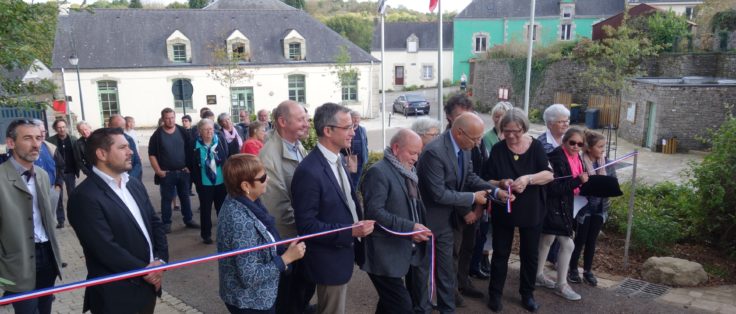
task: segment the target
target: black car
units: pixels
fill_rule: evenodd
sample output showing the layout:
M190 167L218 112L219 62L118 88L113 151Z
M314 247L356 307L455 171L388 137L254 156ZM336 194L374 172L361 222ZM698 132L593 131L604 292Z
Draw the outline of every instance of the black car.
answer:
M428 101L423 96L415 94L407 94L399 96L394 102L393 105L393 112L397 112L402 113L405 115L414 114L429 114L430 109L430 105Z

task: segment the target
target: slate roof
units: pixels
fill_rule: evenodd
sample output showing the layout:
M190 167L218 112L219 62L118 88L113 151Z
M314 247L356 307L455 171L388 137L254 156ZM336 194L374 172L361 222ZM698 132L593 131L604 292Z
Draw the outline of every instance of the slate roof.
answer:
M633 4L644 3L690 3L694 2L699 3L703 3L703 1L701 0L638 0L634 1L630 1L629 4L631 5Z
M281 10L296 9L281 1L265 0L215 0L202 9L209 10L225 10L240 9L263 10Z
M97 9L93 12L72 12L67 16L59 16L51 68L71 67L67 59L73 52L71 38L73 33L80 69L120 68L208 66L213 63L212 44L224 45L227 38L236 28L250 40L251 65L263 65L305 63L333 63L340 46L346 46L353 63L365 63L378 60L303 11L290 8L281 10L256 9L242 10L220 10L216 9L200 10L183 9L179 10L109 9ZM191 63L176 63L168 60L166 40L176 29L188 37L191 43ZM283 56L282 35L289 29L296 29L306 40L306 61L290 61Z
M530 17L531 5L530 1L524 0L473 0L466 8L457 15L455 19L496 19L509 18ZM607 17L618 13L624 10L625 4L625 0L575 0L575 16L586 16ZM541 17L560 16L560 11L559 0L537 0L535 9L536 17Z
M419 45L418 50L432 50L436 51L438 47L438 26L437 22L393 22L391 23L385 23L385 38L384 42L386 50L406 50L406 40L411 34L415 34L418 38ZM453 22L443 22L443 50L453 50ZM371 51L380 51L381 47L380 37L381 33L380 23L377 23L374 28Z

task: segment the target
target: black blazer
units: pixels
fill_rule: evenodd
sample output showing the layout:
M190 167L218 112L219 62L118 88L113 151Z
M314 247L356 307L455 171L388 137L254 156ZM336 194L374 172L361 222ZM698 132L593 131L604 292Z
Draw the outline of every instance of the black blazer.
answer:
M556 179L546 185L547 195L546 206L547 210L542 229L542 233L567 236L573 236L573 219L574 195L573 190L583 185L579 176L575 178ZM570 166L562 146L559 146L548 154L548 159L552 167L555 179L572 175Z
M84 252L88 271L87 279L143 268L149 264L149 246L135 219L123 202L107 184L95 173L91 172L89 177L76 187L69 200L68 213L69 221L76 233ZM93 313L132 313L139 312L151 298L155 298L157 292L153 286L144 281L141 277L124 280L87 288L85 295L83 312L91 309ZM154 258L168 260L168 250L166 238L161 221L156 214L141 180L131 177L127 187L138 205L152 245Z
M198 186L202 186L201 163L201 157L199 151L195 150L196 142L199 137L197 133L196 137L192 137L190 142L188 143L185 156L186 156L186 160L187 168L189 169L192 182ZM218 142L217 154L220 159L219 166L223 165L228 157L230 156L228 146L224 138L220 132L215 132L215 136L217 136Z

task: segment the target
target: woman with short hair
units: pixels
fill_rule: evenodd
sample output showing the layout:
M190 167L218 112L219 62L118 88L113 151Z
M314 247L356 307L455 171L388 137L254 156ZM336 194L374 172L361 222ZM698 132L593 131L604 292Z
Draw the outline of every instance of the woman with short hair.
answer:
M570 112L563 104L553 104L544 110L543 117L547 130L537 138L544 146L546 152L549 153L555 148L559 146L562 141L562 137L570 126Z
M411 125L411 129L419 135L422 141L422 147L426 146L429 142L436 138L440 135L440 129L441 125L439 121L437 120L425 117L423 117L418 119Z
M258 155L261 149L264 145L265 138L266 134L265 126L261 121L250 122L248 129L249 138L245 141L240 152L249 154Z
M217 122L221 127L220 131L221 131L228 147L229 155L233 155L239 153L243 144L243 140L240 136L231 120L229 113L221 113L217 118Z
M259 198L265 191L268 178L262 163L256 156L249 154L239 154L229 157L223 168L226 189L228 193L220 213L217 234L217 252L228 252L273 243L281 240L275 225L275 220L261 202ZM272 247L219 260L220 297L225 303L230 313L274 313L280 275L289 264L303 257L306 249L305 243L293 241L285 251Z

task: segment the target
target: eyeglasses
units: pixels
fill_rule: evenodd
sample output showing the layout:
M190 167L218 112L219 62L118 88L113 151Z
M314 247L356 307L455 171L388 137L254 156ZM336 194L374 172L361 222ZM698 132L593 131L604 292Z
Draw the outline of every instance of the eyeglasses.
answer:
M440 134L438 133L423 133L423 135L431 137L436 137Z
M348 131L354 128L354 126L355 125L351 124L346 126L328 125L328 127L342 129L346 131Z
M267 177L267 173L264 173L264 175L260 177L256 178L254 178L254 182L257 181L258 181L262 184L264 184L266 182L268 175Z
M524 131L521 129L513 130L509 129L505 129L501 131L503 132L501 133L506 134L517 134L517 135L522 133Z
M482 135L476 138L473 138L468 135L462 128L459 128L459 129L463 134L466 138L474 142L475 143L479 143L482 139L483 136Z
M577 142L573 140L568 141L568 143L570 146L577 146L581 148L584 146L584 142Z
M555 123L560 124L570 124L570 120L569 119L567 120L561 120L555 121Z

